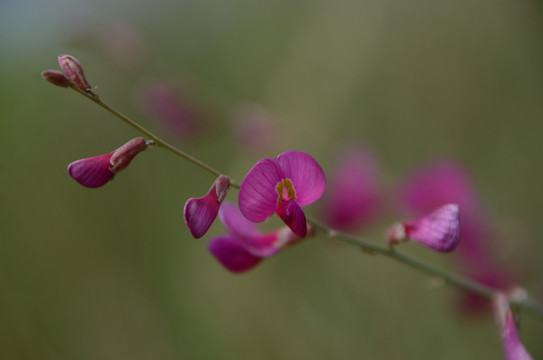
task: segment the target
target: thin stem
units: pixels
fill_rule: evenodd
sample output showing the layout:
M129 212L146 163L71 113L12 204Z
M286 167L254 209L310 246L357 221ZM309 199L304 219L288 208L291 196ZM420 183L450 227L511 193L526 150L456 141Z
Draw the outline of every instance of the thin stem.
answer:
M148 138L154 141L156 145L165 149L185 159L213 175L217 177L223 174L205 163L177 148L157 136L122 113L105 102L94 92L90 93L84 92L72 87L73 90L83 95L109 112ZM231 178L231 187L239 189L240 185Z
M327 227L312 219L307 218L307 221L314 227L315 231L331 239L336 239L355 246L367 253L372 254L380 254L405 264L427 274L440 278L446 283L471 292L492 300L500 293L500 290L488 286L470 279L453 274L441 269L435 268L416 259L397 251L393 248L389 248L373 244L358 238L354 237L338 232ZM180 150L163 140L103 101L95 92L91 92L87 93L73 87L71 88L83 95L126 123L147 137L154 141L156 145L164 148L196 165L217 177L223 174L203 162ZM509 298L511 304L543 318L543 305L526 298ZM232 180L230 186L239 189L240 185Z
M317 232L329 238L338 240L358 247L367 253L374 254L380 254L403 263L407 265L432 276L440 278L447 284L453 285L461 289L466 290L492 300L500 293L500 290L488 286L473 280L450 273L444 270L433 267L405 254L399 252L393 248L388 248L370 243L361 239L337 232L309 218L307 220L314 228ZM510 298L510 303L531 313L543 318L543 306L529 299L522 299Z

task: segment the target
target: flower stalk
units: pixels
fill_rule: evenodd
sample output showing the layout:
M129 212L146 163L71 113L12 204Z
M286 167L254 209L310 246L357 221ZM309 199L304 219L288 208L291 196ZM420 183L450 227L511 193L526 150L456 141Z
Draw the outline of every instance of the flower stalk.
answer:
M424 263L417 259L399 252L394 248L377 245L356 237L350 236L334 230L308 217L307 221L312 227L315 235L319 235L331 239L335 239L359 248L366 253L374 255L382 255L416 269L428 275L442 279L445 283L477 294L491 300L497 297L501 291L478 282L443 270ZM75 91L86 97L154 142L156 146L161 147L205 170L216 177L220 177L223 173L166 142L102 100L95 90L82 90L76 87L70 87ZM537 316L543 320L543 305L531 300L527 297L518 298L512 297L508 301L511 305ZM240 184L231 179L230 186L240 190Z

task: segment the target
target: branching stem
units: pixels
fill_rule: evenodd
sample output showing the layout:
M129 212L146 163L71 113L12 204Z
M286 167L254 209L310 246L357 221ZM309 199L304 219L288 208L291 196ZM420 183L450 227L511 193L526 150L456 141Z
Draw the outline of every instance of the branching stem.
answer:
M356 237L350 236L336 231L312 219L308 218L308 222L314 227L316 233L331 239L335 239L358 247L366 253L382 255L417 269L431 276L442 279L445 283L476 294L491 300L500 294L500 290L488 286L473 280L434 267L424 263L410 256L404 254L392 248L376 245ZM152 140L159 146L177 155L203 169L217 177L222 173L199 160L166 142L105 102L94 92L87 93L76 88L71 88L83 95L109 112L145 136ZM511 304L543 319L543 305L533 301L528 298L513 298L508 299ZM238 189L240 185L232 179L231 186Z

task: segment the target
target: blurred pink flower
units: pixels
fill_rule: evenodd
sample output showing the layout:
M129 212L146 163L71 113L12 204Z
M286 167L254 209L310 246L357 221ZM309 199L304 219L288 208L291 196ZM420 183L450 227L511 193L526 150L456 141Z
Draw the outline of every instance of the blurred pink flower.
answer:
M400 223L393 227L388 235L390 247L399 242L410 240L418 242L434 250L441 252L449 252L454 250L459 242L460 223L459 218L459 209L457 204L447 204L422 217L412 221Z
M179 139L191 139L201 131L203 126L202 119L197 113L186 104L177 87L163 82L156 81L142 86L141 95L141 102L144 109L151 117L162 123L171 134Z
M401 189L400 198L403 206L416 216L429 211L444 203L455 203L459 205L460 210L460 243L453 257L459 264L466 275L487 285L502 289L508 288L509 282L509 277L502 268L497 265L491 255L492 247L492 231L486 217L485 212L466 172L462 167L451 161L443 161L433 163L421 169L408 180ZM461 308L465 311L477 311L488 307L489 303L486 299L471 293L462 294Z
M234 119L233 127L233 131L236 142L243 150L253 152L265 151L271 149L277 141L277 131L273 124L273 120L269 114L262 108L256 105L244 105Z
M348 231L364 227L375 216L379 209L381 200L378 172L375 158L369 150L359 147L346 148L337 160L335 168L330 173L328 190L325 194L322 205L325 221L337 230Z
M502 339L502 344L504 351L507 360L532 360L532 358L523 345L520 340L517 328L514 319L513 314L505 294L500 294L494 301L494 313L500 332Z

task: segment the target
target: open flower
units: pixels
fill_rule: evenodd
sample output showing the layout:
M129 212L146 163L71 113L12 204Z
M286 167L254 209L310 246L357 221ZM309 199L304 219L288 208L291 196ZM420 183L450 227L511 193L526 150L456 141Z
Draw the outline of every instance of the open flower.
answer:
M389 242L391 246L401 241L412 240L420 243L432 249L442 252L449 252L455 249L459 242L460 225L458 204L448 204L441 207L429 214L415 220L398 224L394 226L388 234Z
M280 154L276 159L266 158L256 163L243 180L239 192L239 207L244 216L252 222L262 222L275 212L296 235L302 238L306 236L307 230L306 217L301 207L312 203L321 197L326 185L326 181L323 170L313 157L303 152L295 151L289 151Z
M146 150L149 146L154 145L154 141L148 141L140 137L131 140L113 152L108 154L78 160L69 164L67 170L69 175L79 183L85 187L94 188L100 187L110 181L119 172L127 167L135 156L142 151Z
M224 175L220 175L213 184L209 191L204 197L196 198L190 198L186 203L183 211L185 221L192 235L197 239L203 236L208 230L214 221L219 211L220 205L226 196L230 183L230 178Z
M224 203L219 212L219 217L229 234L213 238L209 243L209 250L222 265L231 272L238 273L249 270L258 264L264 258L272 256L285 247L295 243L300 240L290 229L286 227L270 233L262 234L254 223L250 222L233 203Z
M520 340L518 332L512 312L505 294L499 294L494 301L494 310L496 321L498 325L502 339L502 343L505 354L507 360L532 360L532 358L523 345Z

